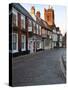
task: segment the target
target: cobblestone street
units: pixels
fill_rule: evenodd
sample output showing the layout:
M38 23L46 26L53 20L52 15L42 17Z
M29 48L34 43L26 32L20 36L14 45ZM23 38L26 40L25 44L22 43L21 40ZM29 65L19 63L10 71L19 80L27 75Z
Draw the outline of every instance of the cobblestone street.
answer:
M60 61L59 61L61 57L65 54L66 50L67 49L61 48L60 49L56 49L41 51L34 54L27 55L23 56L18 56L20 57L13 58L12 67L12 76L13 86L21 86L36 85L41 85L54 84L58 84L65 83L66 81L61 70L60 65Z

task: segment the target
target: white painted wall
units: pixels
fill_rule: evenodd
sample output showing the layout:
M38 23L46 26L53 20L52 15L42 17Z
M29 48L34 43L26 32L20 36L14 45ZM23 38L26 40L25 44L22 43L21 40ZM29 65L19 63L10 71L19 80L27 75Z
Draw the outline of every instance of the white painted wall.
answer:
M52 33L54 34L52 34L52 39L53 41L57 41L57 34Z

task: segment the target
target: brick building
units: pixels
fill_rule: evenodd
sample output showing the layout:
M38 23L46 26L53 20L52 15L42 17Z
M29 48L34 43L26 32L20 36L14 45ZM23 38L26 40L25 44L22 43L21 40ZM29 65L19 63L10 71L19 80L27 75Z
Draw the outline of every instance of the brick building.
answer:
M42 49L41 44L42 37L41 36L41 27L40 23L39 23L33 19L33 17L27 12L25 8L24 8L19 4L18 4L12 3L14 4L10 4L9 7L9 48L10 54L12 54L14 56L26 54L35 52L40 49ZM34 42L36 41L40 41L38 42L37 43L37 44Z
M53 48L54 47L56 42L59 42L57 41L56 40L57 36L55 39L53 38L59 34L52 32L55 31L57 30L54 30L55 25L54 22L54 10L51 8L47 9L49 10L44 9L44 19L45 20L41 19L41 16L40 11L35 12L35 8L33 5L31 8L31 12L29 13L24 7L17 3L11 3L13 4L9 4L9 51L10 55L16 56L21 55L27 54L29 53L33 53L41 50Z

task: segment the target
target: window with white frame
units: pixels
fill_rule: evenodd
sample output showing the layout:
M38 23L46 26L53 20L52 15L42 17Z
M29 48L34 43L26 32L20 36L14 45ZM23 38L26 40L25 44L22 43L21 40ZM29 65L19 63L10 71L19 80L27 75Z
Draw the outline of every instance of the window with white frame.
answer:
M36 45L37 49L40 49L41 47L41 42L38 40Z
M60 41L62 41L62 36L60 34Z
M38 23L37 26L37 35L39 32Z
M32 22L29 18L28 21L28 31L32 31Z
M36 23L35 30L36 35L37 33L37 25Z
M26 37L27 36L23 35L21 37L21 49L24 50L26 49Z
M16 15L14 13L12 17L14 18L12 18L12 22L13 26L16 26Z
M50 31L48 31L48 35L50 35Z
M12 36L12 51L14 52L18 51L18 35L15 33L13 33Z
M21 29L24 28L25 30L25 16L23 15L21 15Z
M39 30L38 32L41 36L41 26L39 24Z
M13 7L12 12L12 25L14 26L18 26L18 17L17 12Z
M38 25L38 34L40 34L40 25Z

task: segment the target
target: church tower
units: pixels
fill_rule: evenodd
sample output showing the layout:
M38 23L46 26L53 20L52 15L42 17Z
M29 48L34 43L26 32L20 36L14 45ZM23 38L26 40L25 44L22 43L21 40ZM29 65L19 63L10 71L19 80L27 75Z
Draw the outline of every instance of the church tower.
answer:
M47 25L53 26L54 24L54 11L50 5L48 9L45 9L44 7L44 20L49 24Z

